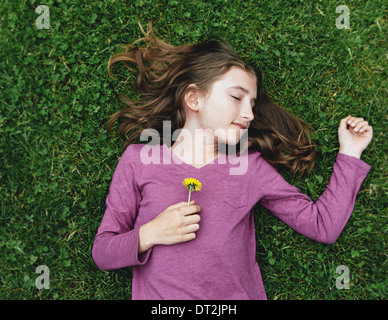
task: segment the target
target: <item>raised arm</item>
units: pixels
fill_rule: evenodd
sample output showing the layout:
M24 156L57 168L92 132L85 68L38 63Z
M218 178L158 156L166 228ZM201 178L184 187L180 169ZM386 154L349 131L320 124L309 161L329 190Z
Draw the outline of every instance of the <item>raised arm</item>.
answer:
M363 181L370 169L370 166L361 160L349 155L338 153L336 161L333 168L333 172L328 185L322 194L315 203L306 195L300 192L300 190L286 181L273 167L266 163L267 171L266 177L262 184L266 186L263 190L264 195L259 202L277 217L299 233L313 240L320 242L329 244L334 243L342 231L350 216L353 210L357 193Z
M306 195L300 193L299 189L287 183L277 171L264 161L263 165L267 174L263 179L265 187L264 195L259 202L275 214L278 218L286 223L298 232L314 240L325 243L333 243L337 239L348 220L353 210L357 193L371 166L359 159L361 154L371 141L373 134L373 130L363 118L357 118L349 116L340 121L338 133L340 147L329 183L322 194L315 203Z

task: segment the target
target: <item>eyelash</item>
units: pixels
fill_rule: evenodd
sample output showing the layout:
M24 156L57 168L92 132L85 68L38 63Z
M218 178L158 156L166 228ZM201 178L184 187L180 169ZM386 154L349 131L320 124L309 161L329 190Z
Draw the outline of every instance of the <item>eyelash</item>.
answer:
M241 101L241 99L237 97L233 96L230 96L236 100ZM254 109L255 103L252 107L252 111Z

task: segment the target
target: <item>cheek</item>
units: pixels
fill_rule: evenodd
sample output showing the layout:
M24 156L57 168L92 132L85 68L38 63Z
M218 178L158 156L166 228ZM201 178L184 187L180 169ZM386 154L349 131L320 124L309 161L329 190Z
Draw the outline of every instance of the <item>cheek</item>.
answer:
M238 117L238 111L236 107L229 101L223 96L221 97L213 97L207 101L206 106L201 113L200 118L201 123L204 128L208 128L214 130L221 128L225 130L229 128L233 128L232 122ZM236 134L230 134L225 133L221 135L225 137L232 135L236 136Z

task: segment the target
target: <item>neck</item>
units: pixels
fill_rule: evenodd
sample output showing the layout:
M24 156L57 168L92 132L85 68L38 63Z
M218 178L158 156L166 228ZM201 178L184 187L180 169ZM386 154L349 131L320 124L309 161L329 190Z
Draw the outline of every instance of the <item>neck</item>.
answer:
M194 166L201 166L205 165L215 159L219 156L217 140L211 130L206 130L195 128L191 128L184 126L180 132L178 137L174 143L171 148L178 157L183 161Z

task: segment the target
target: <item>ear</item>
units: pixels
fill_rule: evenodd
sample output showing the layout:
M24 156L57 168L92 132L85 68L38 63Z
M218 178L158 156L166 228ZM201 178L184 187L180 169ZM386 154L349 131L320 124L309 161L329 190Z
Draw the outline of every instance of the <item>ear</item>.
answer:
M184 96L184 101L187 106L188 107L194 111L198 111L199 107L199 102L200 92L198 88L195 84L190 84L187 88L185 93Z

